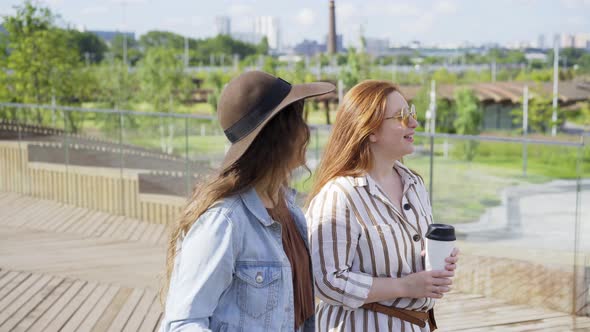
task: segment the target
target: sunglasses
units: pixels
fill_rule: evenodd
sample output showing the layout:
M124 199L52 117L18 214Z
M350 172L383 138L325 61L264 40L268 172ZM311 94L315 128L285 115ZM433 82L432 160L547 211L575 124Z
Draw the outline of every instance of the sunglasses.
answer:
M402 109L399 114L390 117L386 117L385 120L390 119L401 119L401 123L406 127L409 127L410 117L414 119L415 120L417 120L417 116L415 108L416 107L412 104L409 108L407 107L402 108Z

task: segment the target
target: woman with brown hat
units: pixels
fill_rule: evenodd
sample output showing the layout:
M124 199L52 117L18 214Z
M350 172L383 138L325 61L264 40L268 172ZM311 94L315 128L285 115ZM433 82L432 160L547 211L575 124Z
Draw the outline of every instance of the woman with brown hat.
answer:
M291 171L305 163L305 151L309 138L309 130L302 117L304 98L324 94L334 90L334 85L327 83L292 84L260 71L249 71L232 80L222 92L217 110L220 123L231 145L222 163L219 173L195 190L172 236L168 251L168 281L165 311L160 331L294 331L314 331L314 302L310 260L307 247L307 232L305 218L294 202L294 192L287 187Z
M316 171L314 186L309 196L311 201L307 212L310 234L310 249L317 292L320 302L317 307L317 331L354 331L358 329L373 331L431 331L436 328L432 309L436 300L450 290L451 278L456 267L458 250L454 250L446 260L445 270L425 272L424 258L421 254L425 247L424 237L432 218L431 206L422 178L402 164L402 158L414 151L414 134L417 126L416 113L393 83L386 81L368 80L355 85L343 98L320 165Z

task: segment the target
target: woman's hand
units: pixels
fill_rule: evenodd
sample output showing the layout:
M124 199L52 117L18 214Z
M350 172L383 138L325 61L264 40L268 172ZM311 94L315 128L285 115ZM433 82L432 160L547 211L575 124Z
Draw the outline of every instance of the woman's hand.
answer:
M403 288L405 293L404 297L415 298L421 298L425 297L432 298L442 298L443 294L451 290L452 281L450 278L454 276L454 271L423 271L421 272L414 273L400 279L404 283Z
M445 260L446 263L445 268L448 271L453 271L455 270L457 266L456 264L458 261L458 256L459 252L460 252L458 248L454 248L449 257L448 256Z

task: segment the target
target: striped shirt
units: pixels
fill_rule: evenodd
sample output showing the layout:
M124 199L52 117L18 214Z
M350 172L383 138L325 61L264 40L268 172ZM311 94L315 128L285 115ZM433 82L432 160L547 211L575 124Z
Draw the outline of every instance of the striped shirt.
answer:
M403 186L402 207L401 211L393 205L379 185L368 174L357 177L338 177L327 183L312 201L306 215L309 226L310 248L316 294L320 300L316 310L316 331L429 331L428 324L424 329L393 317L360 308L364 304L372 284L373 277L386 277L399 278L425 269L425 263L421 253L425 245L423 238L432 219L431 207L423 181L399 161L393 166L401 176ZM380 304L406 309L424 311L434 307L434 300L430 298L397 298Z

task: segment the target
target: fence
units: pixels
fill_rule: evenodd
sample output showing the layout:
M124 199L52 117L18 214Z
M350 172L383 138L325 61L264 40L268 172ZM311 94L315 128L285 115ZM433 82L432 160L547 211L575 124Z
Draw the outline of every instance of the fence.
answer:
M588 291L590 279L590 150L582 139L563 141L417 133L415 142L416 152L404 162L422 175L429 189L436 222L454 224L460 238L461 262L455 281L456 289L505 299L517 303L530 304L589 316ZM226 148L225 140L211 117L72 108L0 103L0 170L0 191L10 191L164 224L172 223L198 179L215 169ZM310 168L315 169L330 131L329 126L313 126L307 155ZM311 183L303 171L294 178L294 185L304 193Z

